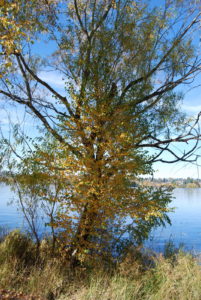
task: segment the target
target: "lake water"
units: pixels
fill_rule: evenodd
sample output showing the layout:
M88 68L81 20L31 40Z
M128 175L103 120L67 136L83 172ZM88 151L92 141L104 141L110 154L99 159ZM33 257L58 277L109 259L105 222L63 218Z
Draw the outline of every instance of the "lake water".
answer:
M2 228L6 228L6 230L12 230L17 228L21 230L26 230L27 226L22 213L17 209L16 200L16 196L12 190L11 191L10 187L2 183L0 183L0 229ZM48 233L49 230L50 232L50 228L44 226L45 222L45 218L40 218L40 220L36 225L37 230L39 234L43 234Z
M173 242L176 247L182 246L186 250L191 251L196 253L201 251L201 188L189 189L182 188L178 188L174 190L173 194L175 198L171 203L170 206L175 208L174 212L169 213L172 225L168 225L164 228L160 227L154 230L151 235L151 239L145 244L147 245L155 250L159 251L163 251L164 245L170 241Z
M4 226L10 228L8 229L13 229L17 227L20 228L22 228L24 224L23 223L23 219L22 215L18 212L16 206L9 204L11 205L7 205L14 199L14 194L10 189L9 187L3 184L0 184L0 226L2 227Z
M158 228L152 232L151 236L152 238L145 244L147 245L155 250L159 251L163 251L164 245L166 242L171 241L177 246L183 244L185 249L197 252L201 252L201 188L193 189L189 189L179 188L174 190L174 199L169 207L175 207L175 211L169 214L173 226L168 225L164 228ZM23 216L17 210L16 205L8 205L8 202L12 200L15 196L8 186L3 185L5 184L0 184L0 227L5 226L11 229L18 228L23 229L25 225L23 220Z

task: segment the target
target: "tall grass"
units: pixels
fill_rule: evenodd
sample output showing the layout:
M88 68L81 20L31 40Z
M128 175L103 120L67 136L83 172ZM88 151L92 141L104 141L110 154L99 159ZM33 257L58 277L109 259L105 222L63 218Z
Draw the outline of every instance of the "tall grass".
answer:
M168 259L161 255L157 257L146 257L134 251L129 253L123 260L115 265L105 267L100 262L93 268L86 265L78 267L74 270L70 269L68 262L61 256L52 257L48 248L52 246L46 242L42 243L41 254L40 259L35 257L35 253L34 243L25 236L16 231L7 235L0 245L0 289L5 289L14 290L29 295L36 295L51 300L55 299L64 300L160 300L197 300L201 299L201 268L195 258L188 254L180 252L168 255Z

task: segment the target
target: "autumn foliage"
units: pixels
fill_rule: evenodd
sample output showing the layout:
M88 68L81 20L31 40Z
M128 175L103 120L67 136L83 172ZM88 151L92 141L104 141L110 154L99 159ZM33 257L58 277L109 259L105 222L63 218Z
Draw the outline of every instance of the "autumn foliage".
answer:
M199 118L186 123L184 114L179 112L178 106L181 96L173 91L176 87L198 73L199 60L196 54L190 34L198 23L199 15L195 9L189 13L184 23L175 22L176 10L183 11L182 1L153 9L146 3L139 1L116 1L105 0L91 1L79 0L69 1L1 1L1 42L3 67L1 71L2 83L0 91L2 97L24 107L39 120L45 130L44 136L33 142L27 153L27 137L18 140L18 145L23 143L24 151L20 163L15 163L20 174L17 178L23 189L27 186L34 186L34 182L28 181L33 174L43 174L41 185L37 182L35 192L39 198L56 202L60 208L51 225L63 231L63 250L83 261L88 254L100 254L113 246L112 241L141 226L159 224L166 215L167 207L171 197L168 189L142 186L140 179L142 175L153 174L152 164L157 161L168 162L187 160L196 148L196 142L201 137L196 128ZM42 42L46 39L55 45L48 60L39 53L40 59L32 51L32 45L36 39ZM63 91L46 81L39 76L42 68L62 74ZM181 154L175 153L171 147L174 142L185 143L189 140L196 141L194 146ZM48 198L44 182L46 179L46 187L51 185L53 181L58 183L59 191L55 197ZM172 26L177 29L177 34L169 33ZM4 141L10 155L13 149ZM128 220L132 226L128 227Z

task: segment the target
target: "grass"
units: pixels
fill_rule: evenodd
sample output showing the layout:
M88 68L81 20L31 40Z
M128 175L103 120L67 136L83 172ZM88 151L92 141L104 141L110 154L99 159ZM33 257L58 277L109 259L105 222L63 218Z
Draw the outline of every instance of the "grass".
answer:
M80 266L73 270L69 268L68 261L58 255L53 257L48 253L47 249L41 249L41 255L39 260L35 255L34 243L25 236L16 231L6 236L0 244L0 289L14 290L29 295L35 295L40 296L49 300L57 299L62 300L154 300L197 300L201 299L201 268L195 258L190 255L181 252L169 254L165 257L161 255L157 257L146 257L134 251L130 251L124 259L115 265L104 265L99 261L93 268L86 265ZM48 244L44 242L41 247L48 247Z

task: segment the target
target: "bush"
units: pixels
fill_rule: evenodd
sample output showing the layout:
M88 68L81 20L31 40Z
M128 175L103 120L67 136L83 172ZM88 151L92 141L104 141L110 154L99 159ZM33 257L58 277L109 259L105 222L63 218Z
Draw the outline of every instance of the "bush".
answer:
M14 230L8 234L0 245L0 262L4 261L5 259L6 261L13 260L18 260L27 263L34 259L34 245L30 238L29 238L18 230Z

